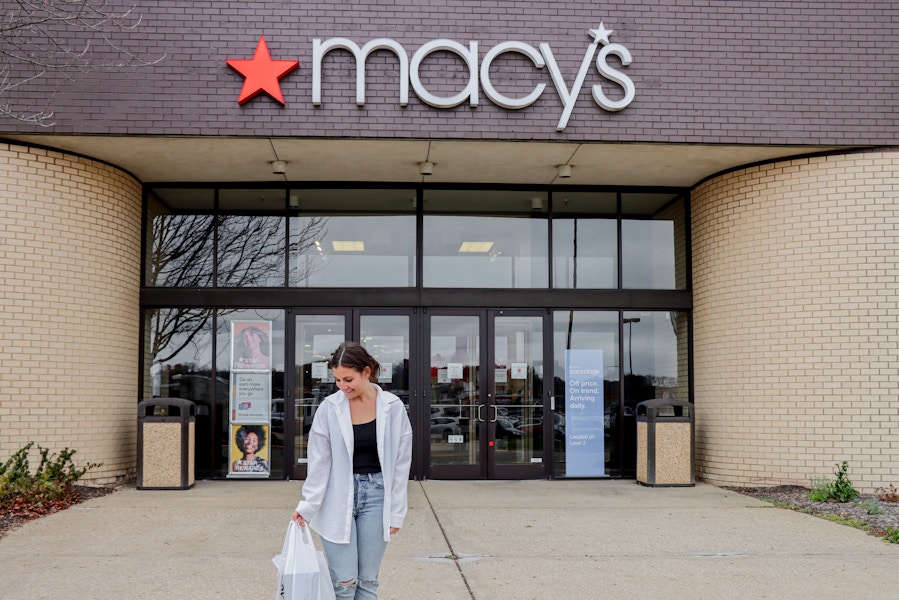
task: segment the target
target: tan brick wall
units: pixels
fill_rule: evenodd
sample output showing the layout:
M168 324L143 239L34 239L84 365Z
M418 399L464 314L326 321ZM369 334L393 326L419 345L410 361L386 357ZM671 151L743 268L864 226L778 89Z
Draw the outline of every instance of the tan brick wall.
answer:
M871 152L785 161L731 172L704 183L694 191L692 205L697 476L716 484L809 484L812 477L833 477L836 462L849 461L849 476L858 489L867 490L899 482L899 160L899 152Z
M141 187L132 177L108 165L63 153L0 143L0 324L0 430L0 458L4 459L31 440L55 452L68 447L76 450L75 463L104 462L85 478L95 483L112 483L133 478L136 464L136 419L139 318Z

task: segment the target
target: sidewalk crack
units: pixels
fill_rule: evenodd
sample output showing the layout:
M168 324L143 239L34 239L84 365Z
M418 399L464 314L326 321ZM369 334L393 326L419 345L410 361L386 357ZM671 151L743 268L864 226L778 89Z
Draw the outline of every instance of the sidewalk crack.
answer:
M475 596L460 564L460 558L455 551L443 525L426 491L422 481L418 481L420 487L424 496L427 501L433 516L449 549L450 553L446 558L452 560L468 592L469 596L472 600L476 600Z

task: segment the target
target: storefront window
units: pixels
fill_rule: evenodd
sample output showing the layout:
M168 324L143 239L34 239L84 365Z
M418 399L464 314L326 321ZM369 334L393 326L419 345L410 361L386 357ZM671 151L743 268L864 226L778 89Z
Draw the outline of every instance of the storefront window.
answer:
M217 278L219 287L283 287L285 282L286 245L285 240L285 217L271 216L219 215L218 220L218 257Z
M415 190L322 190L296 190L291 192L291 205L300 212L290 218L290 262L289 285L293 287L415 287L416 245Z
M625 465L635 465L636 433L635 412L638 402L659 398L689 402L689 373L688 316L686 312L670 311L628 311L623 314L623 335L624 405L625 425L622 431L626 443L624 447L630 454L625 457ZM624 475L634 475L631 470Z
M553 194L553 287L572 289L616 289L618 285L617 262L617 193L589 193L564 191Z
M214 219L211 214L187 214L174 211L207 206L211 213L213 202L213 189L195 190L166 190L164 194L149 193L147 202L146 251L144 278L146 287L207 287L211 285L213 273Z
M688 230L688 198L677 191L647 193L571 188L462 190L441 188L292 189L287 186L267 188L164 188L147 190L145 283L141 301L145 310L142 397L182 397L197 403L196 474L202 478L305 477L309 428L321 400L336 389L326 365L331 351L345 339L360 340L383 361L382 383L406 401L416 425L417 477L465 476L461 468L495 469L496 476L625 477L634 475L636 460L636 403L653 398L689 399L688 311L634 310L639 307L689 306ZM441 378L442 363L418 358L410 349L421 335L439 341L441 319L485 321L476 311L498 311L492 325L469 336L474 353L489 351L490 343L477 341L491 335L493 391L482 390L472 378L473 395L433 396L431 414L416 414L415 383L435 376L439 388L464 376ZM476 435L487 422L496 423L493 452L485 462ZM542 346L547 310L552 311L553 341ZM428 418L450 426L427 435ZM553 361L552 374L541 372L543 359ZM528 310L524 316L502 313L512 307ZM285 384L291 385L293 399L285 403ZM534 382L511 373L539 375ZM433 307L453 312L434 317ZM484 409L474 406L489 392ZM365 287L363 296L344 292Z
M195 447L196 477L207 477L212 475L213 465L211 429L211 420L215 403L213 394L227 394L227 385L215 386L213 380L212 355L212 310L206 309L161 308L146 311L144 315L145 345L142 388L144 398L179 398L195 402L196 412L195 432L196 438Z
M288 286L302 288L395 288L544 289L550 286L550 259L553 289L600 289L687 290L688 286L686 198L675 192L552 191L552 255L550 251L550 192L537 190L379 189L196 188L154 188L148 192L147 249L145 267L145 287L203 288L212 286L242 288ZM423 229L417 230L418 196L423 198ZM417 281L418 244L421 248L422 281Z
M621 422L619 407L619 330L618 313L611 311L554 311L553 316L554 379L555 427L565 434L555 445L553 471L555 477L597 477L618 475L621 455L620 441L616 435Z
M622 194L622 212L624 217L621 224L622 240L622 287L626 289L686 289L686 231L685 202L681 199L676 199L670 194Z
M423 286L428 287L478 288L548 288L548 261L547 194L543 192L502 191L427 190L424 195L423 272Z
M285 338L284 311L259 309L255 310L217 310L216 341L216 363L217 383L225 388L226 394L216 394L215 417L215 448L219 449L216 465L216 476L238 478L284 478L284 426L283 417L284 397L284 350ZM249 436L255 436L251 446L246 443Z

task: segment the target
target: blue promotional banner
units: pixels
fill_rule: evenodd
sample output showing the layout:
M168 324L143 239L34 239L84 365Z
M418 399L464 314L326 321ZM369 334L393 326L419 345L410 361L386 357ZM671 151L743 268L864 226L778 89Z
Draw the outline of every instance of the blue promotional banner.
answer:
M603 374L603 350L566 350L566 390L565 394L566 452L566 476L605 476Z

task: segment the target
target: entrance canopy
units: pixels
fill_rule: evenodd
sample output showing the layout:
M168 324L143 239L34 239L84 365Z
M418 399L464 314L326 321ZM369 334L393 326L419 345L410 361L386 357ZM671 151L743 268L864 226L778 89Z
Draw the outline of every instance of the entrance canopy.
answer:
M86 155L115 165L129 172L143 182L264 182L297 181L392 182L654 186L690 187L713 174L757 162L832 150L837 146L782 146L594 143L557 142L417 140L364 140L297 138L163 137L45 135L12 135L7 138ZM557 165L572 165L570 178L558 177ZM432 175L421 175L419 164L426 161L434 164ZM285 174L273 172L272 161L286 161Z

